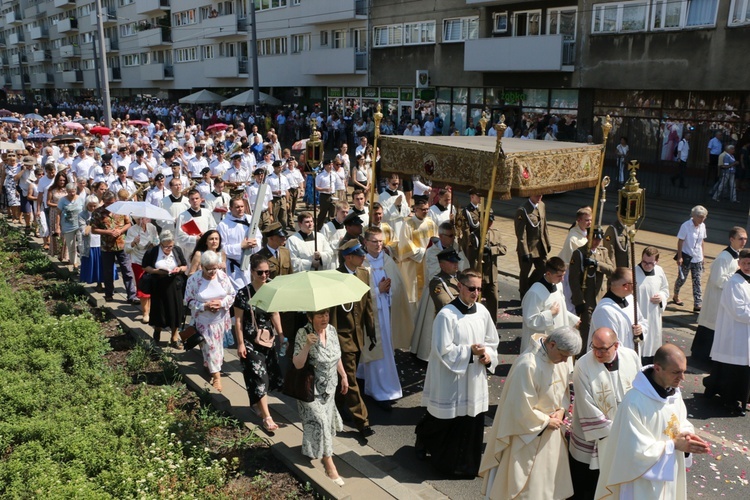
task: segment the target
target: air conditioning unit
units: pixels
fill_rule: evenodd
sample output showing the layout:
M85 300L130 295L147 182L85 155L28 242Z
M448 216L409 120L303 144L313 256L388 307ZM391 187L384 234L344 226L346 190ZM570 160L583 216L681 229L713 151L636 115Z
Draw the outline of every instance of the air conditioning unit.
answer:
M295 87L293 90L293 96L296 97L302 97L304 94L304 89L301 87Z
M429 88L429 70L416 70L416 88L420 89Z

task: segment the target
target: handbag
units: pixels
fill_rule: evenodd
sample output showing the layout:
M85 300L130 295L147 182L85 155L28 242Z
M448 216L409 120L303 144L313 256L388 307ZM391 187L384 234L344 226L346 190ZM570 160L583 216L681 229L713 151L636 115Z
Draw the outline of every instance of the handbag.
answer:
M302 369L298 369L292 364L287 371L284 380L284 384L282 389L282 393L293 398L303 402L312 402L314 399L314 380L315 378L313 366L307 360Z
M683 252L681 252L683 262L682 263L683 266L689 266L692 260L692 256L687 254ZM679 253L676 253L673 259L677 261L679 257Z
M138 286L139 290L143 293L149 295L153 293L155 284L156 278L152 273L144 273L139 281Z
M252 340L256 345L267 348L272 348L274 344L275 335L270 329L264 328L258 328L255 316L253 307L249 305L252 320L253 328L254 335Z
M180 337L182 341L186 351L191 349L195 347L201 343L205 340L202 335L198 331L194 325L189 325L179 332Z

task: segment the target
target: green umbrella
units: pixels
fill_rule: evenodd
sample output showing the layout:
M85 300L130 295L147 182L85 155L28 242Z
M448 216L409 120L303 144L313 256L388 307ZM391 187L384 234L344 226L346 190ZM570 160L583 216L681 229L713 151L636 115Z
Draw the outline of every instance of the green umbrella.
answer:
M267 312L302 311L318 311L339 305L352 303L361 299L370 289L369 285L364 283L354 275L333 270L325 271L309 271L276 277L271 281L263 285L250 301L251 304Z

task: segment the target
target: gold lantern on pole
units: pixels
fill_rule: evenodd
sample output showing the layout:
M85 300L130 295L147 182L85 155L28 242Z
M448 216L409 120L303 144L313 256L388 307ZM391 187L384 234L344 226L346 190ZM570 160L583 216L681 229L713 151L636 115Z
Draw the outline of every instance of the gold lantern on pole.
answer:
M323 162L324 156L324 144L321 139L321 135L317 128L317 121L314 119L310 119L311 133L306 145L306 161L312 177L313 187L313 220L317 222L317 201L318 197L315 185L318 166ZM314 249L317 253L317 235L314 239Z
M641 188L636 177L636 172L640 166L638 160L632 160L627 167L630 172L628 180L618 193L618 205L617 216L620 223L627 228L627 233L629 240L631 254L630 258L633 284L633 300L634 312L633 325L638 326L638 291L635 268L636 264L635 239L637 228L637 224L641 221L645 214L645 189ZM634 335L634 345L636 352L639 352L639 345L643 340L642 334L640 335Z
M376 111L373 116L375 126L374 128L373 155L370 171L370 181L369 204L370 208L369 213L369 225L373 224L374 211L372 208L375 201L375 197L377 182L376 170L378 158L378 140L380 136L380 127L383 117L381 104L379 102L376 107Z

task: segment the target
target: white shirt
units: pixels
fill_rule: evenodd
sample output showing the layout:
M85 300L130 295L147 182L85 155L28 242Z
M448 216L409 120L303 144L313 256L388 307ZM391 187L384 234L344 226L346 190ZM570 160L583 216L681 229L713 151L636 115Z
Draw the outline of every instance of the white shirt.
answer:
M703 251L703 241L707 238L706 226L703 222L696 227L691 218L681 225L680 229L677 235L678 239L683 240L682 252L691 256L694 263L702 262L704 258Z
M316 187L321 189L321 193L333 194L335 190L335 178L333 172L329 172L324 170L316 176L315 181Z

